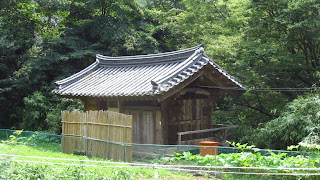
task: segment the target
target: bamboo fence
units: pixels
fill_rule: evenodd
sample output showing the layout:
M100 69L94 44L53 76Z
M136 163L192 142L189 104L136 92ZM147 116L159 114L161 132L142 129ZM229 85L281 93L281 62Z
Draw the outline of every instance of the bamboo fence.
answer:
M116 161L121 161L132 162L132 116L110 111L88 111L84 112L78 111L61 111L62 121L62 150L64 153L85 155L93 157L112 159Z

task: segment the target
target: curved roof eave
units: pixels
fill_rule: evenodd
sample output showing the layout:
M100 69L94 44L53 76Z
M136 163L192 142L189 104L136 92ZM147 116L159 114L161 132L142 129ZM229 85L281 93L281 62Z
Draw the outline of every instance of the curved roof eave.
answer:
M218 65L205 55L202 45L199 45L188 49L163 53L155 54L132 56L109 57L107 56L97 55L96 62L79 72L71 76L56 82L57 88L53 90L53 93L64 96L79 96L102 97L122 97L145 96L154 97L168 91L187 79L200 70L205 66L210 64L214 68L220 73L239 87L245 89L240 83L239 81L227 73Z

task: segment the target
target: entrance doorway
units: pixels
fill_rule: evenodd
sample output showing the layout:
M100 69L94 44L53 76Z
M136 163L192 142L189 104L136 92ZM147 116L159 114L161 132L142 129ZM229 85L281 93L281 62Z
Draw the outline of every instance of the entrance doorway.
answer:
M126 114L132 115L132 141L133 143L144 144L155 144L156 122L155 124L155 111L153 110L143 110L133 109L129 107L125 109L125 114Z

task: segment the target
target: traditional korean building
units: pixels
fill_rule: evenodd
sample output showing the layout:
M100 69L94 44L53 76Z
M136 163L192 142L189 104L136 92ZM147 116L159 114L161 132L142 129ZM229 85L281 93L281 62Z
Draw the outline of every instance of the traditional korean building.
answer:
M61 97L72 98L80 98L85 104L86 110L110 110L133 115L133 130L132 134L134 143L153 144L176 144L178 139L177 133L179 132L199 130L212 128L212 102L216 97L223 96L240 96L245 90L238 80L233 77L226 72L206 55L205 55L203 46L199 46L177 51L146 55L128 56L112 57L100 55L96 55L96 62L79 72L62 80L56 82L56 88L52 91ZM183 140L198 138L195 134Z

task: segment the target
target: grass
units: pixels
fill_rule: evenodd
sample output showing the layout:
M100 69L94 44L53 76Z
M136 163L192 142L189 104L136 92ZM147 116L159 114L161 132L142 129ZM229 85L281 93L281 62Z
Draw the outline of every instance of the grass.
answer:
M61 153L61 145L57 143L37 143L37 145L28 145L24 143L0 143L0 154L21 155L19 156L0 156L0 179L155 179L156 173L159 179L198 179L196 178L190 174L159 169L146 168L112 167L103 167L106 166L130 166L128 165L115 163L111 161L97 158L89 158L85 156ZM36 156L42 158L32 158L29 156ZM79 165L67 165L69 164L81 164ZM199 179L206 179L202 177L198 177ZM86 160L81 162L78 160ZM29 161L37 161L35 162L27 162ZM60 159L53 159L58 158ZM62 160L67 159L69 160ZM98 162L91 162L96 161Z

